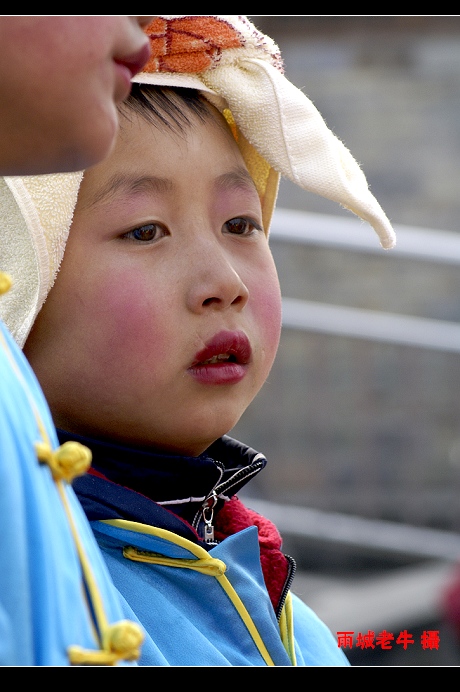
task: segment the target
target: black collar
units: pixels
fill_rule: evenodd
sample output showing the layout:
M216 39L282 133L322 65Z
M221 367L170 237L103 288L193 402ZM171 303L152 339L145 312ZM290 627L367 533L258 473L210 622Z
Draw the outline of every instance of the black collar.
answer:
M137 448L73 434L58 430L60 444L73 439L85 445L91 450L93 459L90 473L75 480L73 486L90 520L99 519L122 518L167 528L183 535L185 521L194 528L198 527L204 501L215 493L218 499L217 511L225 501L234 495L255 475L266 465L266 457L227 435L219 439L198 457L187 457L163 453L145 448Z

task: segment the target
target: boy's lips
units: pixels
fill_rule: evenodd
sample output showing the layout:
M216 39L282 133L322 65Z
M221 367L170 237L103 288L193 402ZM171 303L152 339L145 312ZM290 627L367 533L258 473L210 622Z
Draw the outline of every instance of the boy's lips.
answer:
M251 359L252 351L249 339L242 331L220 331L196 355L189 369L190 373L199 381L206 384L233 384L239 382L245 375L247 371L247 366Z
M228 331L222 331L217 334L206 344L205 348L198 352L195 357L191 367L195 367L201 365L220 363L228 361L244 365L249 362L251 355L251 347L247 337L243 332L239 331L232 332Z

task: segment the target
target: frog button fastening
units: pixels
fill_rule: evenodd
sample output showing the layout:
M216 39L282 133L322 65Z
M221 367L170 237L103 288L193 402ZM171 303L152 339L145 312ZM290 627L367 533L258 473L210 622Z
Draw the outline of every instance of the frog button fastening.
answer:
M91 464L92 458L91 451L85 446L75 441L68 441L53 451L48 443L44 442L37 442L35 446L37 456L40 462L49 464L54 480L64 480L70 483L75 478L86 473Z

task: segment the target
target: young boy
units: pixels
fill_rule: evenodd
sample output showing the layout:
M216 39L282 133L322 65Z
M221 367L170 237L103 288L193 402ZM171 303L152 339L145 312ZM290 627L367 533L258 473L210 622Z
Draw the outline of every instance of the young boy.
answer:
M31 308L33 327L23 347L46 393L62 443L76 439L92 451L93 469L73 483L126 606L126 615L141 622L146 632L140 663L144 665L305 665L344 666L348 664L331 633L309 608L289 592L295 569L294 561L283 554L277 528L241 503L236 493L267 464L264 455L226 436L266 381L276 353L281 329L281 299L276 271L268 244L268 227L276 196L278 170L289 168L303 186L326 192L373 222L385 245L393 244L391 225L372 196L351 156L329 131L312 105L283 78L277 47L240 16L160 18L149 28L154 58L123 107L119 139L110 157L84 173L63 260L55 283L37 317ZM44 178L25 182L38 214L47 218L58 197L54 184ZM292 141L293 123L299 126L302 144L302 116L311 117L308 141L314 142L315 152L299 149L298 132ZM269 133L277 133L277 141L265 142L262 105ZM196 53L197 36L204 36L202 56ZM18 181L9 180L10 192Z
M69 483L74 473L83 472L89 459L88 451L74 444L61 450L47 405L32 369L0 320L0 520L1 524L0 615L0 666L68 665L75 663L113 664L132 661L138 656L139 628L123 621L120 600L82 510ZM152 17L106 16L5 16L0 17L0 44L3 50L0 70L0 174L19 175L77 170L100 161L112 149L118 124L117 104L130 93L130 76L142 67L149 54L148 40L141 29ZM22 309L24 297L38 299L28 273L19 275L14 270L23 257L24 243L15 225L16 213L9 203L1 209L0 268L0 315Z

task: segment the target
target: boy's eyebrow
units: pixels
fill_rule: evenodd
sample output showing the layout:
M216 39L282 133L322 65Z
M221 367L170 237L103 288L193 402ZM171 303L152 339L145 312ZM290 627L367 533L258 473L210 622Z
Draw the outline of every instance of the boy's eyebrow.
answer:
M251 189L256 191L256 187L252 178L247 169L241 166L239 166L234 169L219 176L216 181L216 187L224 190L229 189L241 188L247 190L249 186Z
M131 175L124 173L116 173L106 181L104 185L93 194L89 200L84 204L84 208L89 208L95 204L110 198L119 192L145 192L163 193L172 191L174 187L174 183L171 179L148 175L143 176ZM215 184L217 189L225 190L238 189L256 191L255 183L246 168L242 166L239 166L234 169L221 175L216 179Z
M149 175L141 176L117 173L107 180L105 184L98 190L94 194L85 206L89 207L106 199L111 197L120 191L131 192L140 192L144 191L162 193L172 190L173 184L171 180L164 178Z

